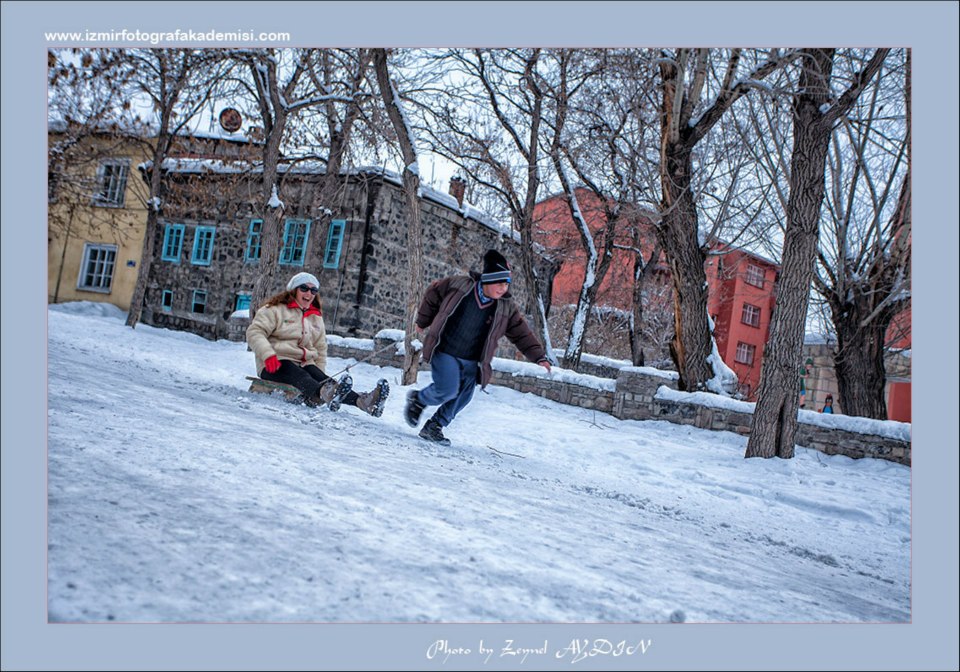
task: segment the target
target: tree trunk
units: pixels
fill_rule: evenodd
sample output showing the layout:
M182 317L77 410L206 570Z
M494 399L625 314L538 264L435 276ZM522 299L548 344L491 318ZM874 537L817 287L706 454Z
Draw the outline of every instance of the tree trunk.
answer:
M714 375L707 358L712 352L711 336L707 316L707 285L704 267L705 256L698 239L698 217L691 190L692 161L691 150L684 144L667 142L663 152L661 220L656 227L658 241L669 261L674 294L675 333L670 345L670 352L679 374L679 386L681 390L694 391L706 389L706 384Z
M402 384L407 386L416 382L419 366L420 352L413 349L412 342L415 331L415 324L422 288L422 225L419 195L420 181L417 166L417 157L410 129L407 125L400 101L389 77L386 50L375 48L373 57L377 79L383 101L399 141L404 162L403 181L409 212L409 218L407 231L409 279L405 315L405 351Z
M520 230L521 242L520 247L521 251L520 270L528 295L527 312L532 318L534 332L540 337L546 351L546 355L551 362L555 364L555 359L552 353L552 345L547 324L546 307L543 300L545 294L544 287L545 280L539 277L535 268L533 256L533 240L532 231L533 227L532 221L522 225ZM525 212L524 217L532 220L532 205Z
M163 179L162 166L168 152L170 143L168 128L171 110L166 110L161 119L161 127L154 150L150 184L150 190L147 211L147 218L137 278L125 325L135 329L141 318L148 281L154 257L155 240L158 234L158 222Z
M886 374L884 360L884 339L889 320L872 322L868 327L838 330L838 347L834 357L834 363L839 391L838 404L833 412L884 420L888 419L885 395ZM844 326L858 325L859 321L844 321Z
M793 458L799 398L799 379L796 373L801 360L808 302L818 244L820 212L825 190L825 169L832 119L824 115L821 108L829 102L833 49L816 49L805 52L794 107L794 145L791 159L790 186L780 279L777 283L777 298L770 326L770 336L765 348L757 403L745 457L770 457Z
M286 125L286 116L279 111L269 130L264 149L264 160L261 196L262 202L261 249L258 272L252 292L249 311L251 321L258 308L274 293L281 245L280 225L283 211L281 207L275 207L270 204L276 187L278 199L280 197L278 181L277 181L281 139Z
M648 260L644 262L639 231L635 231L635 237L634 244L636 249L633 272L634 284L633 289L629 333L629 339L632 363L635 366L645 366L641 335L644 321L644 290L652 269L660 257L660 247L656 245Z

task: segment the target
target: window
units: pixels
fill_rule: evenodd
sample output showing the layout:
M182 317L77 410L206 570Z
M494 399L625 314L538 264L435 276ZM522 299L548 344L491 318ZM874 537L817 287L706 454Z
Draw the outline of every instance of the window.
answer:
M191 263L197 265L210 265L212 256L215 231L215 227L203 226L198 226L196 229L193 248L192 252Z
M78 289L98 292L109 293L111 289L112 279L115 266L117 246L113 245L105 245L86 243L84 249L84 254L78 281Z
M236 303L235 310L238 311L245 310L249 310L251 299L251 294L238 294L236 299Z
M756 347L747 343L742 342L738 342L735 358L735 361L741 363L752 366L753 364Z
M742 323L755 327L759 327L760 323L760 319L761 309L758 307L750 304L744 303L741 319Z
M249 225L245 258L246 261L259 261L261 254L262 219L256 219L251 221Z
M748 264L746 269L745 278L745 282L751 285L762 288L764 285L764 270L760 267L753 264Z
M161 260L179 263L180 259L184 234L185 226L181 224L167 224L165 228L164 239L162 249Z
M201 314L205 312L207 293L205 290L194 290L192 300L192 312Z
M310 220L299 220L287 219L285 225L283 243L283 247L280 258L280 264L302 266L304 262L306 247L310 226Z
M323 264L324 268L338 268L346 221L344 220L333 220L330 225L325 250Z
M125 201L125 192L129 167L129 161L124 159L112 159L101 162L98 168L97 179L98 190L94 197L94 204L103 206L122 207Z
M163 311L168 312L172 311L173 295L172 290L163 290L161 297L161 306Z

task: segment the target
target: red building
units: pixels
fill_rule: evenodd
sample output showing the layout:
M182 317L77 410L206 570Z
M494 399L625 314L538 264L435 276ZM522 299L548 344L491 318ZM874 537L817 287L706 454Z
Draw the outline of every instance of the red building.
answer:
M560 260L560 266L554 278L552 289L552 305L576 304L584 280L587 256L579 233L574 225L566 198L562 195L556 195L534 205L534 240L544 246L554 258ZM654 233L650 222L638 215L628 215L616 236L612 263L597 293L596 304L627 311L631 310L632 300L634 254L626 248L636 245L638 236L640 248L648 252L654 248ZM598 239L606 222L606 216L601 203L593 192L580 188L576 192L580 209L590 229L599 253L603 241Z
M885 360L887 378L886 391L886 400L888 419L904 422L912 422L911 391L911 349L912 345L911 330L911 308L896 315L887 331L885 345L890 350Z
M768 259L719 243L714 245L705 265L708 287L708 312L714 320L718 350L723 360L738 376L744 398L755 402L765 340L768 336L770 318L775 299L775 285L780 267ZM538 203L535 208L535 240L546 247L561 264L552 286L553 305L575 304L584 278L587 258L564 196L557 195ZM629 249L615 249L611 266L598 291L596 305L630 311L632 302L634 255ZM648 254L654 248L655 236L652 224L641 212L627 214L615 240L618 248L638 246ZM602 204L593 193L585 189L577 189L578 202L599 250L602 244L601 236L606 219ZM669 269L661 260L656 269L660 282L669 281Z
M744 399L755 401L759 382L764 345L769 335L769 325L776 297L775 289L780 267L775 263L758 255L718 243L710 247L714 253L707 258L705 265L708 285L708 311L715 324L714 333L721 359L737 373L740 384L740 391Z

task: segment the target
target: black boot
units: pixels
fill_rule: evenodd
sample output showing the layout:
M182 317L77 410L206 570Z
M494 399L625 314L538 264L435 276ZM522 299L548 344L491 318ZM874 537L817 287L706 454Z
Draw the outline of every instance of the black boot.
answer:
M415 428L418 424L425 405L418 400L418 390L410 390L407 395L407 400L404 412L405 419L408 425Z
M441 426L435 418L431 418L426 423L419 433L420 437L432 442L445 446L451 445L451 441L443 435Z

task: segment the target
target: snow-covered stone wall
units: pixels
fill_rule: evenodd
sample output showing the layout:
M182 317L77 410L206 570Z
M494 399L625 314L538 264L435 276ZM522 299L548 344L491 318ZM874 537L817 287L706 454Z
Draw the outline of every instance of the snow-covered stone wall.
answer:
M661 420L717 431L729 431L744 435L750 434L754 404L703 392L691 393L677 391L677 373L643 367L624 367L619 370L616 380L554 368L551 375L535 364L496 357L493 362L493 384L540 396L557 402L608 413L620 419L641 420ZM832 455L839 454L854 458L868 457L887 460L911 466L910 424L800 411L797 445ZM402 343L392 339L403 336L401 331L388 337L364 342L332 336L328 337L328 354L333 357L368 361L376 365L402 367ZM421 370L429 370L429 365L421 363Z

